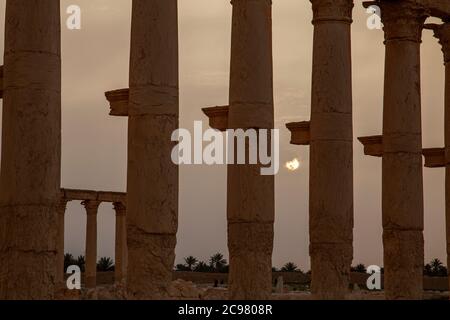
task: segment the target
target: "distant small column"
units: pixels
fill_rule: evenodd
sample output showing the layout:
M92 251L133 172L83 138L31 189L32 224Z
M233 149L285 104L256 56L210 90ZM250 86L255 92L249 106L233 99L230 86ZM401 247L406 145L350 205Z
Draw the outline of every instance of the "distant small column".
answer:
M121 202L113 202L114 209L116 213L115 244L115 282L118 283L122 282L126 277L127 250L127 246L126 244L127 240L126 235L126 206Z
M64 286L64 254L65 254L64 250L65 242L64 244L65 230L65 216L68 200L63 198L60 201L58 208L58 232L57 255L57 283L59 287Z
M92 200L87 200L82 202L86 210L87 215L86 236L86 249L85 284L86 288L92 288L96 287L96 278L97 256L97 218L98 208L101 202Z

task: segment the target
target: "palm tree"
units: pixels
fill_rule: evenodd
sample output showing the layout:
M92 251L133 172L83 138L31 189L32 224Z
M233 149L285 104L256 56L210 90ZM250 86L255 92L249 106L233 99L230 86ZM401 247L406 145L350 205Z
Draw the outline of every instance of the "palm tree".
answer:
M221 253L217 253L210 257L209 264L212 269L216 272L222 272L226 265L227 265L227 261Z
M434 275L438 275L440 272L443 266L443 264L439 259L435 258L430 262L431 268L431 270Z
M176 271L192 271L184 264L177 264L175 267Z
M69 266L74 265L76 264L76 260L74 258L72 254L68 253L67 252L64 256L64 272L66 271Z
M195 266L194 271L197 272L209 272L211 271L211 267L206 263L203 261L199 261Z
M432 276L432 267L429 263L425 265L424 268L424 275L428 276Z
M113 269L114 263L112 259L108 257L101 257L97 264L97 270L101 272L105 272L110 271Z
M184 258L185 264L189 270L189 271L193 271L195 266L198 262L198 261L195 257L191 256L187 256L189 257Z
M84 272L85 270L85 256L81 255L79 256L78 257L76 261L76 265L78 265L81 271Z
M366 273L367 271L366 267L364 266L366 265L359 263L356 267L352 267L351 270L351 271L359 273Z
M287 263L282 267L280 271L283 272L294 272L298 270L298 266L296 264L292 262L289 262Z

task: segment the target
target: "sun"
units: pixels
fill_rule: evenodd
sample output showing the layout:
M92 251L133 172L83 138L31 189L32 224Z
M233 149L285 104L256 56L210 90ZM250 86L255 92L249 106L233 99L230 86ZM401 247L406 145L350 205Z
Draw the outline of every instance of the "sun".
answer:
M285 167L290 171L295 171L299 169L300 167L300 161L296 158L293 159L293 160L286 162Z

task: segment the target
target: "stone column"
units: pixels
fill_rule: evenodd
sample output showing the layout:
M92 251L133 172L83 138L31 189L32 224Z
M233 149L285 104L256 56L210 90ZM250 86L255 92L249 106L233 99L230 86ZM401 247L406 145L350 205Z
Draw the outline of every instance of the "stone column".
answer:
M61 67L60 44L60 0L7 0L6 4L5 33L3 113L0 188L0 299L53 299L57 275L58 206L60 198L61 114Z
M63 198L60 201L58 209L58 232L57 255L57 282L62 288L64 285L64 272L65 274L64 265L64 253L65 255L64 248L65 244L64 240L65 234L65 216L68 200Z
M351 31L353 0L312 0L314 33L313 54L312 89L310 132L310 178L309 212L310 252L312 276L311 291L316 299L344 299L348 291L350 269L353 257L353 143L352 120Z
M88 288L96 288L97 258L97 218L98 208L101 201L87 200L82 202L85 207L87 215L85 253L85 259L86 263L85 268L85 286Z
M435 36L439 39L444 54L445 72L445 148L445 170L446 207L445 211L446 217L446 221L447 265L450 269L450 22L447 22L435 29ZM450 287L450 270L449 272L449 289Z
M274 177L260 175L261 164L228 165L227 215L228 223L228 245L230 258L229 287L229 299L266 299L270 297L272 286L272 276L271 263L273 247L274 199ZM228 124L230 129L272 129L274 124L273 89L272 33L271 0L232 0L233 9L232 18L232 28L229 112Z
M175 256L176 234L178 226L178 166L171 161L171 152L176 143L171 141L171 135L178 127L179 110L178 87L178 45L177 0L133 0L132 13L129 114L128 145L127 218L127 229L129 259L127 284L129 296L135 299L154 299L168 297L167 289L172 280L172 274Z
M403 2L381 1L382 20L384 25L386 53L385 62L385 76L383 122L382 198L385 291L387 299L422 299L423 286L424 242L423 236L424 218L422 160L421 109L420 56L421 33L426 16L421 7Z
M115 241L115 282L118 283L122 282L126 277L127 248L126 227L126 206L121 202L115 202L113 204L116 215Z

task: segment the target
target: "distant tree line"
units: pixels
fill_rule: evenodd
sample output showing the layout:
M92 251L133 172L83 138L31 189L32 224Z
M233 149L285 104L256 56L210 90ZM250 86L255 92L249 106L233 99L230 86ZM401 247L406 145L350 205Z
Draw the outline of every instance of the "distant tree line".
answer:
M227 261L221 253L217 253L212 255L207 262L198 260L196 257L190 256L184 258L184 264L177 264L175 267L176 271L202 272L207 273L228 273L229 269L229 265L228 265Z
M178 264L174 267L176 271L203 272L204 273L228 273L229 269L228 263L223 254L219 253L216 253L209 258L206 262L198 259L192 256L184 257L184 264ZM435 258L424 266L424 275L431 277L446 277L448 273L447 268L439 259ZM67 270L67 267L71 265L78 265L83 273L85 270L85 256L81 255L76 258L70 253L66 253L64 257L64 270ZM114 260L108 257L101 257L97 263L97 271L102 272L114 271ZM294 262L288 262L279 269L274 267L272 269L273 272L296 272L306 274L310 274L311 271L303 272ZM362 273L367 273L367 267L361 263L351 267L351 272ZM381 273L384 273L384 268L381 268Z
M77 265L83 273L85 270L85 256L81 255L76 258L71 254L67 252L64 256L64 270L67 270L68 267L72 265ZM97 271L102 272L114 271L114 262L111 258L107 257L102 257L98 260L97 265Z
M229 269L229 266L226 259L224 259L224 255L220 253L215 253L217 254L212 255L207 262L197 259L196 257L190 256L184 258L184 264L177 264L175 267L175 271L201 272L208 273L228 273ZM296 272L303 273L294 262L287 262L282 268L278 269L273 266L272 271L277 272Z
M447 269L439 259L435 258L429 263L424 266L424 270L423 274L426 276L433 277L445 277L449 274ZM367 269L364 264L359 264L356 266L351 268L351 272L366 273ZM384 268L381 268L381 273L384 273Z
M424 275L432 277L443 277L447 276L448 272L447 268L443 264L438 258L434 259L429 263L425 265L424 270Z

